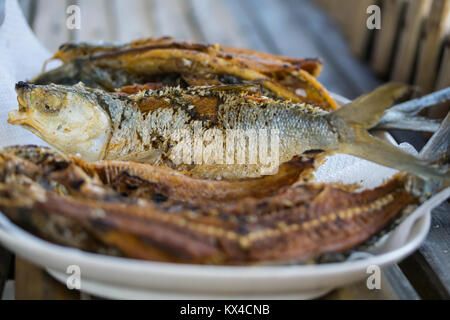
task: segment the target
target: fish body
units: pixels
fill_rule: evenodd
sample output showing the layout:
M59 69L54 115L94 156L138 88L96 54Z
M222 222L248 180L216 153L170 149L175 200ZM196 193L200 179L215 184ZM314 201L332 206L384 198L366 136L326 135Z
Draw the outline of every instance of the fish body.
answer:
M129 162L103 161L93 164L74 157L64 156L50 149L31 146L14 146L0 150L0 208L12 221L47 240L93 252L122 255L126 257L156 261L218 265L281 264L316 262L325 255L344 258L349 251L380 235L395 222L407 216L421 201L407 190L408 175L398 174L377 188L358 192L351 186L305 182L292 183L285 179L283 188L264 188L265 180L252 179L232 183L192 178L171 169L147 165L142 167ZM255 182L254 188L246 188L234 197L221 197L225 193L230 192L241 184L247 185ZM206 191L219 197L197 197ZM255 192L259 185L263 193Z
M338 152L354 155L394 168L415 173L423 177L442 178L443 172L379 139L372 137L367 130L374 127L387 108L407 92L407 88L398 84L388 84L336 111L329 113L308 104L277 101L249 94L251 87L229 86L196 87L187 89L169 88L142 91L134 95L120 95L86 87L81 84L74 86L50 85L34 85L19 83L16 87L20 109L9 114L9 122L32 130L47 142L66 154L78 154L83 158L91 161L107 159L140 161L185 170L201 177L221 179L237 179L273 173L273 167L305 152L324 151L328 154ZM233 144L235 153L228 155L228 140L230 132L244 132L247 136ZM251 137L259 138L261 132L267 135L259 140L265 142L257 145L251 143ZM205 150L209 150L208 158L205 162ZM267 157L257 157L262 154L265 150ZM190 150L186 161L186 147ZM243 152L248 154L238 158Z
M265 99L254 99L241 90L227 90L221 87L208 87L183 90L179 88L166 88L159 90L147 90L131 96L121 96L87 88L80 84L75 86L50 85L46 86L29 85L19 86L19 103L25 110L11 113L9 121L32 129L50 144L67 154L79 154L83 158L91 161L107 159L127 159L134 160L143 154L153 164L166 164L174 168L189 169L198 174L205 175L215 166L209 177L218 178L229 178L247 176L258 176L262 165L258 159L252 164L238 164L234 156L232 163L225 163L224 159L226 150L227 137L233 133L265 134L270 144L270 134L276 133L280 142L276 164L288 161L293 157L311 149L330 149L338 146L338 136L332 129L324 116L326 112L313 106ZM223 155L207 164L195 164L193 151L189 162L176 164L177 146L189 139L193 145L196 136L202 137L209 132L213 132L222 139ZM244 141L234 137L235 150L239 150L259 147L251 144L246 136ZM176 132L190 134L190 137L180 137ZM240 171L236 174L236 165Z
M54 59L60 59L64 64L60 67L40 74L31 81L36 84L60 84L73 85L81 81L88 86L113 91L125 86L155 82L165 86L194 86L252 82L261 85L261 92L278 99L287 99L297 102L311 103L329 111L339 107L325 89L316 79L322 67L320 59L298 59L269 54L247 49L225 47L215 44L181 41L170 38L148 38L121 45L81 43L70 43L62 45L54 55Z

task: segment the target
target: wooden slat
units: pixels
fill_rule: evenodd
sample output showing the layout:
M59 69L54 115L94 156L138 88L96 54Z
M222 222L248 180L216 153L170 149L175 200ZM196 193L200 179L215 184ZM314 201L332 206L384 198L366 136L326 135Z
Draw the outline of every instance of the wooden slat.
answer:
M396 52L391 76L393 80L404 82L410 82L418 49L418 45L423 27L423 23L428 15L431 6L432 0L409 0L407 4L405 20L399 38L398 48Z
M381 29L377 30L374 30L375 36L373 51L371 55L371 67L379 76L386 76L389 72L397 33L400 26L402 15L402 10L404 7L405 0L383 0L381 4Z
M353 24L351 20L348 16L348 13L351 12L354 8L355 1L352 0L348 1L323 0L316 0L316 2L320 4L337 23L340 27L341 30L347 39L351 38Z
M151 8L147 0L130 0L126 1L118 0L110 1L110 6L112 6L114 13L116 28L116 35L115 40L121 42L128 42L135 39L149 37L156 33L154 24L151 18Z
M113 8L109 0L79 0L79 4L81 12L81 28L75 32L77 35L75 39L85 41L103 41L110 42L116 40L117 30L117 26L114 21L117 21Z
M297 57L311 58L320 57L323 61L324 67L319 79L328 89L343 95L348 96L352 94L352 90L351 86L343 81L338 72L324 54L323 50L318 47L315 37L299 18L294 13L282 6L275 0L264 0L260 1L241 1L243 11L249 14L249 18L254 24L254 32L259 32L264 35L264 39L269 47L271 52L279 54Z
M421 44L417 71L415 77L415 83L423 89L425 93L431 92L434 89L437 69L439 64L439 58L442 46L450 29L450 0L433 0L429 16L426 23L425 32L425 36Z
M11 253L1 246L0 247L0 297L3 290L6 282L8 278L8 276L12 262L12 257Z
M253 30L248 32L259 32L264 34L264 39L272 47L271 51L275 53L299 57L315 57L319 55L319 50L307 30L303 30L299 33L300 28L299 23L291 13L282 6L275 0L252 0L248 1L242 1L242 10L253 18L249 18L253 23Z
M325 58L326 63L323 68L329 68L329 64L332 64L335 71L339 76L342 82L346 82L352 91L345 93L340 93L351 99L369 91L380 85L380 81L372 74L368 66L354 57L351 53L348 45L336 26L323 11L312 2L299 2L295 0L289 0L289 11L295 14L295 19L301 22L303 28L307 28L312 35L312 38L320 51L320 58ZM334 90L331 84L325 83L330 90Z
M349 20L353 21L350 27L351 32L350 37L350 47L355 54L359 57L364 57L366 54L366 50L368 46L368 42L370 41L370 34L374 30L369 30L366 24L368 16L366 11L369 6L379 2L372 0L357 0L353 5L354 8L352 12L352 16L354 16L354 20L350 19Z
M442 59L440 64L438 77L437 78L435 90L438 90L446 88L450 86L450 34L446 39L443 49ZM441 119L445 118L445 117L450 111L450 101L440 104L429 109L427 115L432 118Z
M14 300L14 280L7 280L4 288L3 293L1 293L0 298L2 300Z
M448 36L443 49L443 53L440 67L435 90L438 90L446 88L450 86L450 36Z
M239 30L245 37L247 46L253 49L267 52L271 52L271 46L265 41L266 35L256 30L255 21L250 20L254 17L243 10L241 4L242 0L229 0L223 3L228 7L234 18L233 21L238 26Z
M368 15L366 11L369 6L379 2L375 0L348 0L344 1L326 0L316 0L321 4L322 4L338 23L349 42L350 47L353 53L360 57L365 57L368 44L372 30L369 30L366 26Z
M40 0L37 2L36 15L33 25L33 29L43 45L51 51L55 51L59 46L62 43L67 41L69 37L69 32L66 26L66 1Z
M384 288L386 293L391 297L388 299L406 300L419 300L420 297L410 282L397 264L384 268L382 271L385 282ZM383 281L382 284L383 287Z
M433 210L432 215L431 230L428 236L419 251L421 256L423 257L433 274L428 273L427 278L427 285L424 291L431 291L432 288L441 298L450 299L450 224L449 214L450 210L450 204L447 202ZM422 275L427 273L422 272Z
M192 14L202 33L206 41L214 43L219 43L224 46L249 47L243 32L239 28L237 23L225 3L220 1L187 0L192 11Z
M397 265L393 265L382 269L381 274L381 278L380 289L375 289L369 290L365 280L339 288L328 294L322 299L331 300L408 300L417 300L419 297L415 290L411 285Z
M21 258L16 257L15 272L15 296L16 300L80 300L80 292L76 290L70 290L49 275L42 269Z
M171 36L176 38L192 40L204 40L203 35L199 31L192 17L192 13L189 12L189 6L186 0L152 0L150 3L152 13L151 18L154 22L154 26L155 36Z

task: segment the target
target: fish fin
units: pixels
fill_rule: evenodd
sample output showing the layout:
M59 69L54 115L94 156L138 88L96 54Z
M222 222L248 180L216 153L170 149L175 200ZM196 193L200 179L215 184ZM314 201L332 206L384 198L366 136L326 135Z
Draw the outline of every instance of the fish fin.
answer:
M393 82L382 86L365 95L359 97L350 103L335 111L330 113L330 117L338 117L344 119L347 124L356 124L364 128L369 129L375 126L382 117L387 109L391 107L395 102L411 92L411 87L398 83Z
M382 140L371 135L364 128L355 128L355 139L349 143L341 143L339 152L348 154L372 161L376 163L402 171L406 171L414 174L426 180L430 179L438 179L448 183L450 182L450 174L436 167L430 165L429 162L425 161L405 152L386 141Z
M387 110L385 114L379 122L377 123L375 128L380 129L395 129L428 132L436 132L440 127L440 122L435 120L419 116L419 112L436 105L450 100L450 87L429 94L416 99L411 100L398 104Z
M405 130L425 132L429 132L433 133L437 131L440 126L440 122L436 120L423 117L419 116L411 116L401 115L398 117L394 118L390 121L386 121L384 116L383 119L385 121L377 123L374 129L378 129L387 130L392 129Z
M441 185L448 185L450 182L450 176L447 170L430 165L430 162L424 159L420 159L403 151L391 144L375 137L370 134L368 130L376 125L387 109L393 105L395 101L403 97L410 89L410 87L396 83L389 83L371 92L356 99L342 108L327 115L329 122L335 129L339 136L339 145L336 151L352 155L389 167L402 171L406 171L421 178L425 181L439 181Z
M420 153L420 157L425 160L432 162L442 162L444 163L450 160L450 111L442 122L439 129L436 132L422 149Z

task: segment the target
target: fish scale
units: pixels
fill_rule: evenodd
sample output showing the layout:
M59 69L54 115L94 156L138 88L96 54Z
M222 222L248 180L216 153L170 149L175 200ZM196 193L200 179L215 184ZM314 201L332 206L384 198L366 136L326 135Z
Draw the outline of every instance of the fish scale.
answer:
M308 151L324 150L324 154L346 153L403 171L407 171L427 180L437 180L440 185L449 185L450 177L444 168L437 168L398 149L387 142L371 136L368 130L374 128L389 107L409 91L408 87L395 83L387 84L359 98L338 110L329 113L307 104L273 100L252 93L252 85L225 85L187 88L172 87L155 90L143 90L134 95L124 95L86 87L81 83L74 86L52 85L38 85L19 83L16 87L20 110L10 112L9 123L21 125L37 134L52 146L67 154L78 154L86 160L129 160L169 166L205 178L224 179L238 179L276 173L276 166ZM234 154L229 155L228 144L219 141L217 145L205 145L202 139L197 143L196 127L201 125L201 135L208 129L217 130L227 140L230 130L264 130L270 135L270 166L273 170L268 172L260 157L256 163L250 161L250 152L256 149L245 139L237 140ZM188 148L194 149L193 156L189 161L179 161L180 149L179 130L194 134L191 141L184 136L183 140ZM196 148L218 152L221 142L226 153L225 162L220 160L205 163L205 154L196 155ZM273 151L278 146L271 143L276 141L272 129L277 129L279 134L278 159ZM238 152L248 153L248 161L244 163L238 161Z

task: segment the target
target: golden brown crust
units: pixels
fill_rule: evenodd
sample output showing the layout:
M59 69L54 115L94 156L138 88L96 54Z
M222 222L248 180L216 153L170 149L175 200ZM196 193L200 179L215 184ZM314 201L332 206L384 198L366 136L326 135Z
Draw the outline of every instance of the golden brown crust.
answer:
M217 79L204 77L204 75L229 75L242 80L255 82L260 84L279 97L297 102L306 102L320 107L328 111L335 110L338 106L325 89L315 78L319 75L322 65L319 59L299 59L279 56L247 49L234 48L194 42L180 41L171 38L141 39L122 46L95 46L87 44L68 44L61 46L60 50L55 53L54 57L66 63L76 58L89 56L89 63L106 68L117 69L123 69L136 75L170 73L174 72L183 74L188 83L195 85L217 84Z
M168 196L173 199L181 201L203 201L205 202L238 200L247 197L261 197L268 196L285 186L291 185L296 182L302 177L305 177L313 167L313 162L310 160L304 160L297 158L289 162L281 164L276 175L270 175L259 178L246 179L229 181L225 180L220 181L203 179L192 177L185 173L165 167L154 166L146 164L122 161L109 161L87 162L80 160L75 160L79 166L86 170L92 170L96 172L105 184L109 184L113 183L117 185L126 184L128 179L128 184L138 183L141 188L146 181L156 184L162 189L166 190Z
M0 155L0 209L20 225L33 224L33 217L44 216L55 225L60 225L62 220L69 221L70 230L83 230L96 241L78 242L78 246L86 250L98 251L98 247L84 247L88 244L99 242L104 246L118 249L122 255L134 258L187 263L224 264L280 263L288 261L304 262L324 254L345 251L363 243L384 228L409 205L418 201L404 189L404 176L398 175L378 188L355 193L352 188L336 184L316 184L308 182L288 185L268 195L260 194L206 203L201 197L195 197L199 185L186 180L192 198L187 198L187 194L165 190L161 182L167 178L172 179L171 172L161 168L152 168L160 173L156 174L139 167L137 172L130 172L134 164L128 163L123 167L117 162L105 162L85 166L81 160L61 156L46 149L31 147L7 148ZM134 190L142 187L149 192L127 193L115 179L105 182L99 167L118 178L122 169L134 178ZM45 225L33 225L49 238L59 243Z
M107 46L83 44L75 44L71 43L63 44L55 54L53 58L58 59L65 63L73 59L88 55L101 54L111 54L116 55L120 52L133 50L136 51L142 51L154 49L182 49L200 51L206 52L211 51L217 52L219 56L227 58L237 57L244 60L248 60L252 67L261 72L273 72L303 69L315 77L319 76L322 66L320 59L303 58L295 58L271 54L249 49L221 46L217 44L207 44L196 42L183 41L168 37L150 38L140 39L124 45L118 46Z

